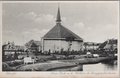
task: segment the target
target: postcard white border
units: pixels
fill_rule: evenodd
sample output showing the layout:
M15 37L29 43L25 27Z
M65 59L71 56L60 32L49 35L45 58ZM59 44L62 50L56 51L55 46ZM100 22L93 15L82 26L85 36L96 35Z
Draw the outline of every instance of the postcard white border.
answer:
M12 78L17 77L42 77L40 78L46 77L44 78L48 77L46 78L50 77L52 78L56 77L54 78L59 78L63 77L68 78L66 77L70 78L74 77L75 78L89 78L87 77L91 78L95 78L98 77L103 78L101 77L110 78L114 78L119 76L119 69L120 71L119 64L120 58L118 58L118 70L114 72L106 72L108 71L102 72L97 72L99 71L93 72L85 72L83 71L81 72L76 71L72 72L74 71L70 72L72 71L67 72L69 71L65 72L67 71L63 72L59 71L55 72L57 71L48 72L44 71L45 72L41 71L43 72L39 71L40 72L36 71L38 72L31 71L33 72L20 71L19 73L19 71L7 72L3 72L2 69L2 60L0 60L0 69L1 69L0 73L0 77L7 77L11 78L12 76ZM2 46L2 4L5 3L64 3L62 2L67 3L79 3L77 2L84 3L92 3L90 2L94 3L99 2L97 1L1 1L0 4L0 32L1 30L0 35L0 42L1 40L0 44L1 43L0 45ZM118 55L120 55L119 50L120 52L120 46L119 42L120 44L119 39L120 37L119 32L120 34L119 29L119 17L117 18L118 20L118 33L119 31L118 36L119 36L118 41ZM99 1L101 3L109 2L109 3L113 2L111 3L115 2L118 3L118 8L119 6L119 1ZM0 59L2 59L2 47L0 47L1 48L0 51L1 51L0 54L1 55ZM119 8L118 10L118 15L119 13Z

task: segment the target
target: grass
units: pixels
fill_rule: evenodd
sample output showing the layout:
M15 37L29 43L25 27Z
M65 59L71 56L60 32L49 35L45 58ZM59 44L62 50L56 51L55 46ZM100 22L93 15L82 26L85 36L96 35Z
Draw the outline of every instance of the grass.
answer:
M105 57L91 58L84 58L84 56L82 56L76 55L75 59L65 59L61 60L60 58L59 62L57 59L57 61L52 57L54 56L46 55L40 55L36 57L39 58L38 59L37 63L33 64L23 65L23 61L21 60L9 61L3 62L2 66L4 71L42 71L55 70L59 69L63 70L62 69L64 70L64 68L75 67L73 66L84 64L91 64L101 62L101 61L113 59L112 57ZM58 56L61 57L63 56ZM33 56L35 57L37 56Z
M46 71L58 68L67 67L76 66L76 64L72 63L58 62L48 62L46 63L39 63L28 65L23 66L17 69L19 71Z

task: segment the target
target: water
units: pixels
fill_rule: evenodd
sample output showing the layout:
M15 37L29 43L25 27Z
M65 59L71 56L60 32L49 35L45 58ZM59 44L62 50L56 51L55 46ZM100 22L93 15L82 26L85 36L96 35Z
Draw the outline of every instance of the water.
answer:
M117 71L117 63L116 65L117 60L113 60L115 61L112 61L108 63L103 63L91 64L83 65L83 71Z
M87 64L83 65L83 70L81 70L87 72L92 71L98 71L99 73L99 71L103 72L104 71L109 71L107 72L112 71L117 71L117 60L113 60L109 61L108 63L108 61L95 64ZM69 67L58 69L53 70L56 71L70 71L68 70L72 71L70 70L77 71L82 71L78 69L80 69L79 65L75 67ZM58 63L61 61L56 60L58 61L50 61L50 63Z

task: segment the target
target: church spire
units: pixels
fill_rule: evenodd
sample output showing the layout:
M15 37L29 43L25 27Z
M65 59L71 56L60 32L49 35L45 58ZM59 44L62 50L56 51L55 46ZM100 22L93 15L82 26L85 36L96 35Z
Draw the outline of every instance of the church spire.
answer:
M58 11L56 21L56 23L60 23L61 21L60 10L58 5Z

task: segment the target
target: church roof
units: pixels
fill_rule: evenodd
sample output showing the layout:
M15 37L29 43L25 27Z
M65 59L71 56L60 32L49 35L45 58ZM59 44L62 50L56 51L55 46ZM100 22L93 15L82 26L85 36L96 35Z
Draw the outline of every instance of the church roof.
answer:
M43 38L46 39L64 39L68 40L71 39L79 41L83 41L84 40L77 35L68 29L66 28L62 25L61 24L61 20L60 11L58 7L57 19L56 20L56 24L49 32L45 34Z
M43 38L46 39L65 39L69 37L75 38L74 39L79 41L82 40L82 41L84 40L77 35L71 31L60 24L56 24L46 35L45 34Z

